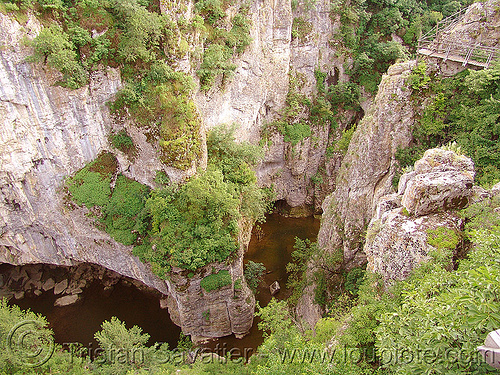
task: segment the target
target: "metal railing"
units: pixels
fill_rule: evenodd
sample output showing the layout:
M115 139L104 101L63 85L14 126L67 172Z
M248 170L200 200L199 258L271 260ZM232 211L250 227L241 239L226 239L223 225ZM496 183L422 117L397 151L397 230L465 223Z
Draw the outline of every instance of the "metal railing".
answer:
M500 51L498 48L485 46L478 42L474 43L465 43L460 40L460 35L452 36L446 34L462 21L468 8L465 8L460 11L442 20L429 32L419 38L417 52L422 55L433 57L459 62L464 66L468 64L480 67L488 68L493 60L500 58Z

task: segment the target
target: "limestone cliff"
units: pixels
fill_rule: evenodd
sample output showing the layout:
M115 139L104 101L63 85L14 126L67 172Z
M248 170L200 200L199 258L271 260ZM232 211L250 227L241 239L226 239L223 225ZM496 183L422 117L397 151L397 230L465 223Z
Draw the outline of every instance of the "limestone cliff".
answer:
M258 143L263 125L279 117L289 90L289 73L299 74L302 82L301 92L311 97L315 96L316 86L315 69L327 72L331 84L349 79L344 72L345 57L339 57L329 43L333 33L339 26L339 22L333 22L330 16L330 0L317 0L313 7L307 9L301 4L294 11L290 1L265 0L252 2L248 13L252 24L250 34L252 41L245 51L235 62L237 67L231 80L221 87L217 86L206 93L200 91L196 95L196 102L207 129L222 124L238 123L237 140ZM292 207L316 204L318 210L325 195L333 190L335 174L339 167L341 157L325 158L326 148L331 140L337 138L345 125L341 120L337 132L319 125L313 126L313 135L294 147L285 141L282 134L273 134L266 152L265 160L256 170L260 185L274 186L278 199L283 199ZM295 19L304 18L312 30L303 38L292 39L292 27ZM310 180L321 168L328 179L324 185L315 189ZM184 63L179 66L196 78L196 68ZM188 2L186 17L191 15L192 2ZM228 12L238 7L241 1L236 1Z
M342 251L346 263L361 264L366 260L361 250L364 242L363 234L373 214L378 198L389 193L392 188L392 182L397 166L395 156L397 149L407 147L411 140L411 133L414 120L413 107L410 100L411 90L406 87L406 80L416 62L406 62L393 65L382 79L377 95L365 116L356 129L337 177L335 192L325 199L323 206L324 213L318 239L319 246L331 252Z
M86 208L66 205L62 186L65 178L78 170L104 150L110 149L107 138L112 128L120 126L113 121L105 104L121 86L119 72L112 69L92 75L89 85L77 90L70 90L54 86L58 74L26 62L25 57L32 52L20 42L26 33L18 23L0 14L1 32L1 44L11 46L0 51L0 109L1 113L0 180L0 262L15 264L44 263L60 265L73 265L83 263L94 263L141 282L176 299L181 318L179 323L187 334L208 337L217 337L234 333L242 335L248 332L252 324L255 301L243 278L242 256L249 240L248 235L241 238L241 250L228 265L209 265L229 269L234 280L240 279L239 295L213 297L218 292L213 292L201 302L188 292L184 294L185 300L178 298L178 288L188 277L166 283L154 275L148 266L131 254L132 247L120 244L106 233L98 229ZM136 128L128 127L139 152L133 163L117 150L120 172L141 182L151 185L155 170L166 170L172 180L182 180L187 173L163 167L157 158L153 147ZM38 22L31 17L26 27L28 36L33 37L40 29ZM212 311L210 321L201 325L192 317L200 315L208 308ZM218 309L215 305L220 300L227 301L227 309Z
M23 36L34 37L40 29L39 23L32 17L23 28L14 20L0 14L0 42L4 47L0 52L0 110L1 114L0 155L0 261L13 264L44 263L70 265L80 262L96 263L122 274L136 279L165 293L167 289L164 283L154 276L143 263L130 255L130 249L119 244L106 234L98 230L86 216L84 208L72 211L66 210L62 197L58 192L65 177L73 173L92 160L107 146L107 139L111 126L111 120L105 104L121 86L119 73L114 70L94 74L88 86L72 91L52 85L58 80L56 74L25 62L25 58L30 52L22 42Z

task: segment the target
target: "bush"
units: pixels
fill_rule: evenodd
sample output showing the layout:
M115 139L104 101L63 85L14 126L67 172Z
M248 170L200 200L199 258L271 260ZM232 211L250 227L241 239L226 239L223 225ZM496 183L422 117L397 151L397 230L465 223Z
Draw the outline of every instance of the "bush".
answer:
M223 2L220 0L197 0L195 6L196 11L200 13L205 19L209 24L213 25L226 16L226 15L223 9Z
M223 181L223 173L216 169L210 168L203 174L192 179L184 185L177 187L169 187L163 190L153 191L146 204L148 210L152 218L151 243L155 245L156 249L147 251L143 248L139 249L145 259L156 264L159 274L162 278L172 265L190 270L195 270L209 263L223 261L238 248L237 237L239 231L238 227L240 200L233 195L234 191L229 184Z
M135 149L134 144L132 139L125 130L122 130L115 134L111 134L109 138L110 138L111 144L117 149L123 152L128 154L133 153L134 149Z
M59 84L74 89L78 88L86 84L88 80L87 75L80 63L78 62L74 44L70 41L69 37L58 24L53 24L49 27L44 28L33 41L34 54L32 60L45 62L49 66L60 71L63 75L63 79Z
M203 61L197 73L200 79L201 89L205 91L211 88L215 81L216 77L222 75L222 82L230 77L236 68L236 66L229 61L232 55L230 48L224 45L216 44L211 44L205 51L203 57Z
M227 270L222 270L217 273L213 273L205 277L201 280L200 285L206 292L210 292L231 284L232 280L231 276Z
M103 220L106 226L106 231L118 241L126 245L133 245L137 239L138 235L145 235L148 228L148 219L145 210L145 204L146 200L149 195L149 189L148 187L119 174L117 178L115 187L108 203L104 210L106 216Z
M473 238L476 248L467 261L462 261L457 272L448 272L438 266L429 266L414 274L403 286L401 294L403 298L401 305L381 317L381 323L376 331L378 351L392 354L392 361L385 357L385 367L393 369L400 373L423 373L436 370L441 373L488 373L489 369L477 351L477 346L482 345L487 334L498 327L500 323L500 303L499 256L498 227L490 231L479 231ZM401 356L394 353L400 348L404 348L413 355L424 347L431 355L427 362L417 358L413 361L401 361Z
M256 293L258 286L262 280L264 274L266 270L266 268L263 263L259 263L251 261L248 261L245 266L244 273L245 279L250 289L255 293Z
M84 205L88 208L96 206L104 207L108 204L111 193L110 183L112 178L116 172L117 165L117 161L113 154L105 153L99 156L96 160L90 163L75 174L73 177L69 178L66 184L71 195L77 204Z
M313 28L312 23L307 21L302 17L297 17L293 19L292 30L292 39L299 39L302 43L306 41L306 37L310 34Z

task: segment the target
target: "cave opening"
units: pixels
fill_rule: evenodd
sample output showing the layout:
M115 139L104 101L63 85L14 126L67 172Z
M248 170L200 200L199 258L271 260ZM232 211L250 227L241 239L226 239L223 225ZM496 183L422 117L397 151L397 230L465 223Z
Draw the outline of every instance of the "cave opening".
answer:
M77 343L96 348L98 344L93 335L101 329L101 323L115 316L126 324L127 328L137 325L150 335L148 345L167 342L170 348L176 348L181 330L171 320L167 310L161 308L160 303L166 296L136 280L118 274L110 270L94 264L84 263L74 266L58 266L47 264L32 264L17 266L0 263L0 296L9 299L9 303L45 316L54 334L55 341L60 344Z

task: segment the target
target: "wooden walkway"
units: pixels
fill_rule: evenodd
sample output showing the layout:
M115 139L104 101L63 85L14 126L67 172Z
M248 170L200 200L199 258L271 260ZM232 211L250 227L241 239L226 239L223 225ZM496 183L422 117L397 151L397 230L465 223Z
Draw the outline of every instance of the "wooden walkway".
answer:
M485 46L478 42L474 43L465 43L460 40L460 35L456 35L452 32L453 28L461 22L467 10L467 7L459 12L439 22L436 27L419 39L418 44L417 53L424 56L442 59L444 62L448 60L460 63L464 66L470 65L480 68L488 68L492 62L500 57L500 51L498 48Z

